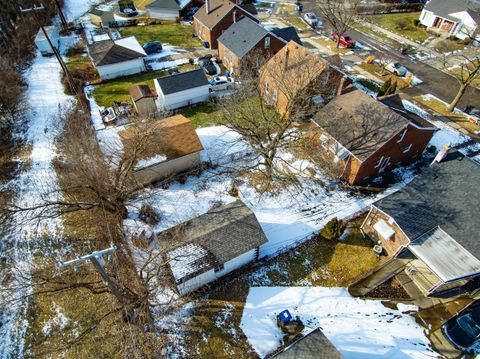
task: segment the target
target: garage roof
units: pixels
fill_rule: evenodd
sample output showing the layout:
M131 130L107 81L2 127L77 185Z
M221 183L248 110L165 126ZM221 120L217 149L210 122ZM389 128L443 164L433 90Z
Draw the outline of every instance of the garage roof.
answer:
M198 69L190 71L171 75L162 77L156 79L160 88L164 95L166 95L204 86L209 84L209 83L202 69Z

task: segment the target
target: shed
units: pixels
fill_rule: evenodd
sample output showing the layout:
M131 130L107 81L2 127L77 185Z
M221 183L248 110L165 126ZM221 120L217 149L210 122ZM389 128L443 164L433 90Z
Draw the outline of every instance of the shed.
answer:
M167 118L148 122L142 126L132 127L125 129L119 133L123 146L124 153L137 153L137 157L133 173L135 185L139 187L150 184L173 175L184 172L196 167L200 164L200 152L203 148L195 130L191 122L185 117L181 115L178 115Z
M135 108L137 112L140 116L147 117L157 112L156 102L155 101L155 97L150 89L147 85L137 85L129 89L129 93L132 99Z
M191 0L155 0L149 4L145 7L146 11L148 17L152 19L169 20L174 21L180 18L180 13L185 7L191 3Z
M35 44L37 48L43 56L49 56L54 54L54 50L51 47L42 29L39 29L36 36L35 40ZM50 39L50 40L54 47L58 49L59 45L60 38L58 29L54 26L48 26L44 27L45 31Z
M155 88L158 96L157 101L157 106L159 110L172 110L186 106L206 101L208 101L210 97L210 85L202 69L197 70L194 70L162 77L154 80Z
M259 247L268 241L254 213L242 202L242 201L238 200L232 203L214 208L202 215L159 234L160 243L171 245L172 249L167 250L165 256L169 261L169 265L172 276L178 290L181 295L187 294L226 275L231 272L257 260Z

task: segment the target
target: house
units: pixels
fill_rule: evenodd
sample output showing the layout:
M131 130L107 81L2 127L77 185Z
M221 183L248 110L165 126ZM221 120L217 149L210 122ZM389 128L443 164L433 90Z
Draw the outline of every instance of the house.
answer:
M240 74L243 70L259 68L268 59L279 51L287 42L283 39L275 34L268 31L262 26L255 21L247 17L237 20L227 29L223 33L218 39L218 56L222 61L224 65L231 73Z
M42 29L39 29L35 38L35 44L37 48L43 56L53 55L54 51L50 45L46 36ZM53 46L58 49L60 38L58 29L54 26L45 26L44 29L48 36Z
M480 230L480 222L478 218L479 200L480 166L469 158L456 151L450 151L448 147L441 150L433 163L404 188L376 202L372 205L369 213L361 227L362 232L380 245L389 256L394 257L410 258L410 262L406 265L405 272L425 295L432 295L452 289L465 289L478 287L478 280L480 276L480 248L478 241Z
M138 42L134 36L114 40L110 39L94 42L88 46L91 59L101 78L105 80L135 74L146 70L144 59L146 54L142 47Z
M274 28L270 31L287 42L292 41L296 42L299 45L303 45L303 44L294 26L288 26L290 27L280 28Z
M157 112L157 109L154 95L150 89L147 85L137 85L129 89L129 93L133 102L135 109L140 116L147 117Z
M123 147L124 153L131 154L136 153L138 157L135 160L133 175L135 183L134 187L141 187L183 172L187 171L200 165L200 152L203 148L201 143L192 124L188 119L181 115L174 115L176 116L149 122L144 126L138 127L129 127L119 132Z
M279 359L295 359L299 358L306 359L344 359L343 355L338 350L324 334L319 327L305 336L301 337L277 354L273 354L272 358Z
M157 99L157 106L159 110L171 110L209 100L210 96L210 85L202 69L200 69L190 71L162 77L154 80L155 88L158 96Z
M299 100L303 102L298 106L304 109L310 107L310 103L326 103L340 92L351 81L345 77L338 64L342 61L338 61L333 58L322 59L294 41L290 41L284 47L265 64L260 69L259 85L263 96L282 114L288 113Z
M131 26L136 25L137 19L128 18L117 15L110 11L105 11L94 8L88 13L91 23L98 27L108 28L113 27Z
M312 121L315 126L312 132L320 157L333 163L337 173L351 185L364 184L392 169L396 166L409 163L421 155L436 130L431 124L413 113L409 113L403 106L400 98L397 94L378 101L359 90L351 89L331 101L316 114Z
M194 33L205 44L212 49L217 49L218 45L217 40L223 32L229 28L235 21L237 21L243 17L248 17L255 20L255 16L252 12L252 6L239 5L229 0L206 0L204 5L196 12L193 18Z
M175 21L179 19L184 11L191 2L191 0L155 0L149 4L145 6L146 13L148 18L153 19L166 20Z
M473 38L478 37L478 31L480 20L480 2L473 0L430 0L425 6L421 13L419 20L421 24L425 26L429 29L448 36L452 36L461 39Z
M242 202L238 200L232 203L216 207L204 214L161 233L158 236L161 245L172 247L166 250L165 256L169 263L169 267L175 284L180 294L185 295L214 281L237 269L257 260L259 255L259 247L268 242L266 237L254 213Z

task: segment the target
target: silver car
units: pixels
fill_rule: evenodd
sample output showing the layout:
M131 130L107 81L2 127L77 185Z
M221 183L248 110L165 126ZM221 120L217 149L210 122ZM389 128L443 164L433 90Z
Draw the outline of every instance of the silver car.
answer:
M388 71L398 76L402 77L406 75L408 71L402 64L396 61L386 64L388 65L384 68Z

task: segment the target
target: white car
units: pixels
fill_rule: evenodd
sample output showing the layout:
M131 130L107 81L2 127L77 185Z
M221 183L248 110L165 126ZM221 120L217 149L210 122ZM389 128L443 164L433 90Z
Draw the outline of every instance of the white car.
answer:
M321 23L314 13L310 12L308 12L303 15L303 20L309 25L314 28L319 26Z
M402 64L396 61L395 61L387 64L388 65L384 68L388 71L398 76L400 76L402 77L406 75L408 71Z
M216 76L211 80L210 81L210 87L212 91L218 91L230 89L233 85L233 79L229 77L223 76Z

